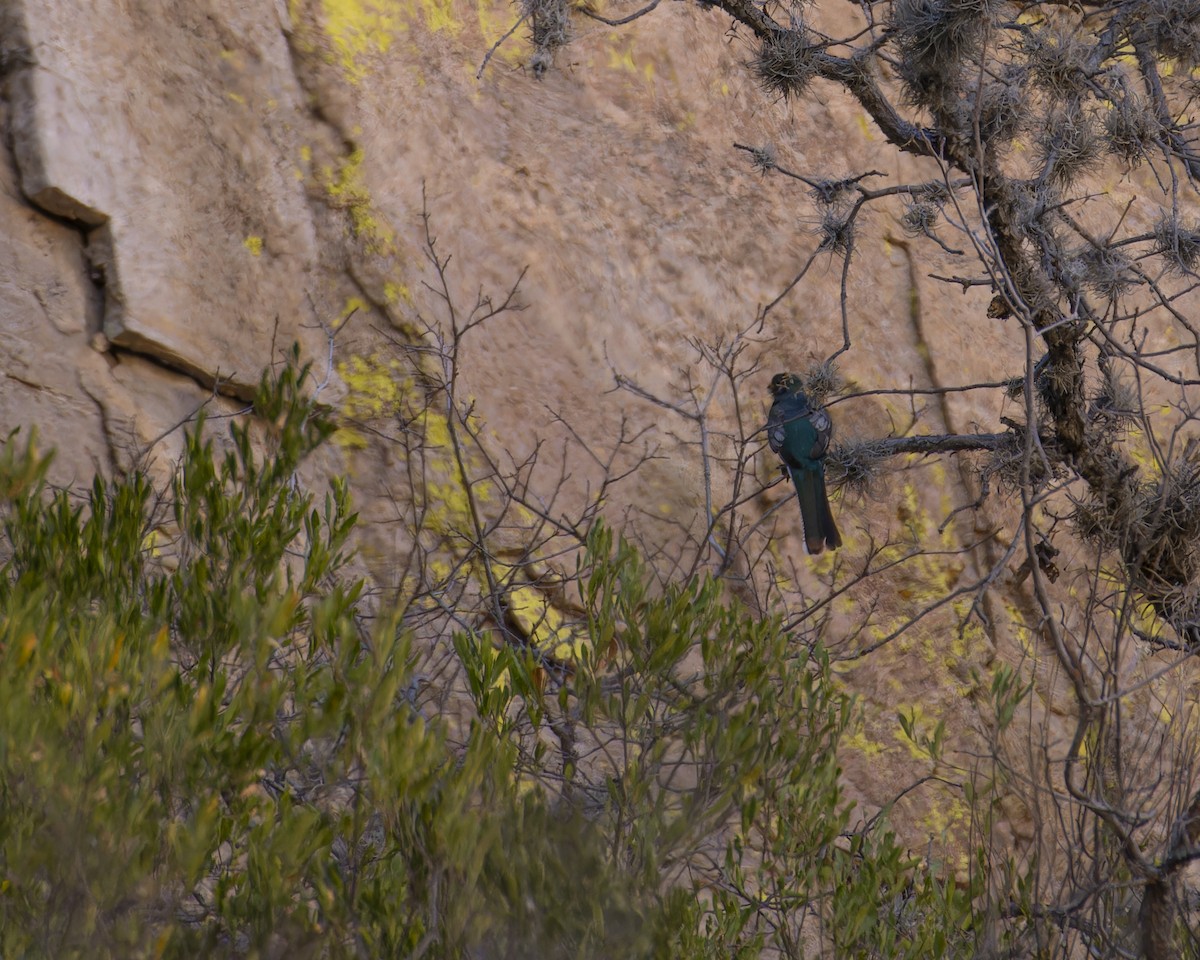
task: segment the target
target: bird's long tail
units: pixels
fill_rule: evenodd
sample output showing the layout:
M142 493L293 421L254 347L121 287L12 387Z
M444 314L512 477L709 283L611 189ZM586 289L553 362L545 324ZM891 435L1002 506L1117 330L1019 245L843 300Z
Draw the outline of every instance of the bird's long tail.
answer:
M841 546L842 541L833 517L827 494L823 468L815 470L792 469L792 477L800 504L806 547L809 553L814 555L822 553L826 548L835 549Z

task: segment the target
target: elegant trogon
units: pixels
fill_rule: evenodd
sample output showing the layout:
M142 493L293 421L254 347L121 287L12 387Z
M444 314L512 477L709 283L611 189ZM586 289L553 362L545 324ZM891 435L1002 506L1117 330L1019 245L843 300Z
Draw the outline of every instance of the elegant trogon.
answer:
M789 373L780 373L771 378L770 389L773 399L767 422L767 436L770 447L782 460L784 471L792 480L799 500L807 549L810 554L819 554L825 550L838 548L842 542L832 515L825 484L824 461L832 434L832 421L824 409L812 407L803 389L801 378Z

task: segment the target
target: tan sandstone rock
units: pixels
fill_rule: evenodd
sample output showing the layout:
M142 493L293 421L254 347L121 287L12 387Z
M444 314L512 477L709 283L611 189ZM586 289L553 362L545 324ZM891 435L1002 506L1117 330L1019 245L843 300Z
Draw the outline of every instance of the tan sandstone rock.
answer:
M269 360L273 340L314 339L301 326L312 321L310 276L317 255L315 235L298 172L303 97L291 72L277 7L234 3L132 4L101 0L83 5L30 0L13 5L15 37L10 39L13 146L25 195L48 212L83 224L90 233L89 254L104 279L103 331L115 346L146 354L209 385L220 380L225 391L246 395Z

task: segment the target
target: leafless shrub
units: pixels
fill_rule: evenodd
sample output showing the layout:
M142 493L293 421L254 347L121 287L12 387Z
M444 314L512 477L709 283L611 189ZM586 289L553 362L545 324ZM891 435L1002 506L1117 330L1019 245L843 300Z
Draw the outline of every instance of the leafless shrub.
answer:
M999 735L991 744L993 767L1034 811L1035 831L1025 866L1016 863L1006 842L988 838L988 938L984 952L1047 957L1144 955L1149 960L1196 956L1196 939L1177 922L1179 873L1200 848L1200 754L1183 725L1158 724L1158 679L1186 680L1188 654L1200 649L1196 578L1200 565L1200 475L1190 450L1180 456L1180 420L1195 432L1194 393L1200 386L1200 333L1193 318L1200 235L1191 207L1200 178L1200 128L1191 117L1200 86L1189 70L1200 61L1200 0L1120 0L1026 4L970 0L899 0L855 5L864 22L840 37L811 32L800 41L772 4L711 0L759 42L794 44L767 86L780 96L810 95L814 77L840 88L879 132L872 149L893 150L937 170L948 188L937 196L917 185L800 177L771 158L755 167L803 183L819 218L812 249L756 318L763 329L776 306L797 292L824 251L840 253L840 328L830 359L857 348L851 257L861 210L885 206L909 236L929 238L939 259L966 254L965 266L932 274L904 238L887 237L908 259L914 317L924 276L995 295L987 316L1023 348L1024 370L999 369L988 384L943 386L924 404L916 387L877 390L911 398L910 422L889 405L885 437L838 439L826 462L830 477L869 496L888 458L980 453L978 500L951 511L977 510L995 486L1020 508L1014 524L991 523L978 563L989 568L962 619L993 626L998 612L991 591L1005 568L1022 572L1010 581L1013 623L1041 648L1030 656L1056 670L1053 714L1076 729L1041 737L1028 716L1022 756L1007 753ZM989 389L1004 408L996 433L921 433L945 391ZM1149 167L1128 204L1114 204L1102 185L1084 181L1108 158ZM747 554L738 547L769 525L764 518L720 528L724 574ZM711 418L692 383L692 403L678 409L711 441ZM1161 652L1173 631L1181 658L1148 666L1141 655ZM1171 213L1146 231L1146 193ZM845 642L859 657L877 648L861 632ZM873 545L852 561L866 571L880 556ZM788 577L760 550L772 586ZM941 232L958 231L961 251L930 230L936 218ZM732 461L741 469L749 458L745 431ZM924 542L905 518L904 544ZM884 645L912 626L904 623L877 639ZM1082 537L1069 548L1052 542L1070 531ZM768 497L767 517L784 502Z

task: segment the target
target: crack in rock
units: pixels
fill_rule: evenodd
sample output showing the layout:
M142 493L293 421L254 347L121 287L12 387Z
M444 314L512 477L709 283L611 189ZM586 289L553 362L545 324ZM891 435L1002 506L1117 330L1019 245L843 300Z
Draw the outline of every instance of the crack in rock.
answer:
M112 0L95 0L83 7L65 0L12 0L0 15L0 61L10 108L9 138L22 192L35 207L85 233L94 280L104 296L102 332L114 346L143 355L204 385L243 399L255 391L260 371L272 361L271 346L297 340L311 353L319 337L308 292L320 257L311 212L295 171L307 118L303 93L294 75L277 7L247 9L235 0L214 0L202 10L179 4L167 18Z

